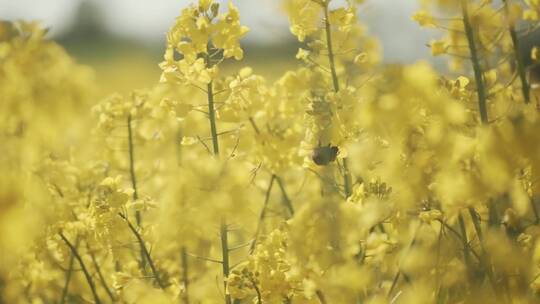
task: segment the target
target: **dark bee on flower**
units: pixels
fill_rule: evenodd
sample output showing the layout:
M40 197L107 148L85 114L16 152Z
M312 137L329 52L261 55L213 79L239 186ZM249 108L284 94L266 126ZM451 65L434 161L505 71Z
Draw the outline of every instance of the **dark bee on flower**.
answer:
M314 148L312 155L312 159L315 163L316 164L320 166L325 166L332 162L336 160L337 155L340 149L336 146L331 146L330 144L327 146L321 146Z

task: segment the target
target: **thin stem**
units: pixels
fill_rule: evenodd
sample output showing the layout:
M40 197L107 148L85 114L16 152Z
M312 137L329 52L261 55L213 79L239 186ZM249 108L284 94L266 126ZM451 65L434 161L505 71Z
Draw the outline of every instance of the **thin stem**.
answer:
M93 295L96 304L100 304L101 302L98 295L96 290L95 285L87 269L85 264L74 245L64 236L62 232L59 232L59 234L62 239L70 249L72 253L75 257L79 263L86 279Z
M393 292L393 291L397 285L398 281L401 276L405 276L405 280L408 280L406 275L405 274L401 269L401 265L398 265L398 269L393 279L392 284L388 292L387 297L388 298L390 298ZM411 242L407 248L407 254L415 244L417 239L418 232L420 228L420 225L415 231L412 239Z
M257 296L257 304L262 304L262 296L259 288L254 280L250 276L250 281L252 284L256 292Z
M260 134L260 131L257 126L253 118L254 117L249 117L249 121L254 130L256 134Z
M474 36L474 32L470 21L468 9L468 0L461 0L464 27L469 46L474 73L477 89L480 116L482 124L488 124L487 102L486 93L482 70L480 65L479 56L477 50Z
M480 259L479 255L475 252L466 239L464 240L462 235L457 231L442 220L439 220L439 221L442 225L456 236L463 244L463 245L469 249L470 253L472 253L479 262L480 260Z
M469 275L474 275L474 270L471 262L470 259L469 251L466 228L463 216L462 217L461 211L458 218L460 228L463 236L464 250L464 257L467 268L469 272ZM483 258L485 256L482 252L482 258L479 258L480 264L486 268L487 274L495 293L498 294L498 291L494 283L489 267L485 262Z
M473 207L469 207L468 210L472 220L476 233L478 236L481 249L482 250L480 262L482 266L485 270L489 280L495 293L498 294L499 292L496 285L490 263L487 258L483 240L483 235L479 216L476 212Z
M294 209L292 205L292 203L286 191L283 183L282 178L274 174L275 178L277 182L283 197L283 201L290 214L291 218L294 214ZM260 131L255 121L251 116L249 119L250 123L256 134L260 134Z
M261 227L264 221L264 217L265 217L268 204L270 197L270 196L274 181L276 178L276 176L272 174L265 196L263 207L260 213L259 218L259 219L253 240L249 250L250 254L253 253L254 249L255 249L259 234L260 234Z
M208 86L208 102L209 116L211 131L213 147L214 155L219 155L219 148L217 130L216 122L215 117L214 101L213 88L213 82L209 82L207 86Z
M72 253L70 257L70 259L68 269L66 273L66 277L64 287L62 293L60 302L61 304L65 303L65 301L68 291L69 287L69 283L70 283L73 271L75 259L75 255ZM77 247L77 244L74 246Z
M294 209L291 201L284 187L283 181L282 181L281 177L277 176L275 177L276 181L279 187L283 197L283 201L290 214L290 217L294 216Z
M133 200L135 201L139 199L139 192L137 188L137 177L135 173L135 149L133 143L133 127L131 114L129 114L127 119L128 133L128 140L129 162L129 175L131 178L131 185L133 188ZM135 219L139 228L141 227L141 212L137 210L135 213ZM141 263L141 268L144 272L146 268L146 262L144 259L144 252L140 251L141 258L140 265Z
M331 31L331 26L329 20L329 15L328 4L324 5L325 28L326 40L327 42L328 56L332 78L333 83L334 91L337 92L340 90L335 64L335 60L333 50Z
M223 279L225 299L225 304L231 304L231 298L227 291L227 281L229 274L230 269L229 264L229 257L228 238L228 234L227 225L225 220L223 220L220 226L220 235L222 251L222 265Z
M540 222L540 216L537 208L535 202L534 198L531 198L529 201L534 214L535 218L534 224L539 224Z
M130 177L133 190L133 195L132 197L134 201L138 200L138 195L137 180L135 170L134 144L133 134L132 117L130 113L127 118L128 138L129 163ZM140 254L141 258L140 263L141 269L145 272L146 267L145 254L141 250ZM140 211L136 210L135 214L137 226L140 228L141 226L141 216Z
M200 256L189 253L186 254L197 259L214 263L220 264L224 263L221 261L216 259Z
M483 235L482 231L479 217L473 207L469 207L468 210L470 216L472 220L475 230L477 234L482 247L483 249Z
M520 54L520 48L519 39L515 28L515 24L511 19L510 13L510 9L508 4L508 0L503 0L503 2L508 20L509 23L508 28L512 41L513 45L515 60L522 86L521 88L525 103L528 104L530 101L530 88L528 83L525 69L523 60Z
M210 123L211 134L213 146L213 151L215 156L219 156L219 146L217 130L215 114L214 99L213 87L213 83L211 80L207 85L208 112L208 115ZM209 57L206 57L206 64L209 68L211 63Z
M115 298L113 294L108 286L95 257L95 255L87 244L87 249L91 258L92 261L102 285L112 302L114 302Z
M348 158L343 158L342 163L343 161L344 186L344 193L347 198L352 194L351 180L351 176L348 165Z
M458 218L460 230L461 230L462 240L464 248L464 256L465 262L470 273L472 270L472 266L470 262L469 250L468 243L466 228L462 214L460 213Z
M317 290L316 293L316 295L318 299L321 304L327 304L327 302L325 297L321 290Z
M390 289L388 293L388 299L392 294L393 290L394 290L401 275L401 271L399 268L395 275L392 281L392 283Z
M182 279L184 286L184 292L182 296L183 302L185 304L189 304L189 283L188 268L188 256L187 251L185 247L182 247L181 250L182 275Z
M229 246L229 252L230 252L246 247L251 245L252 244L252 240L250 241L249 241L245 243L234 246Z
M121 213L117 214L125 220L128 225L129 228L135 236L140 245L142 253L143 253L152 271L153 277L154 277L156 282L159 286L161 289L165 289L165 285L164 284L161 280L158 272L146 246L142 237L135 227L133 225L126 216Z
M435 269L436 275L435 281L435 285L437 292L436 291L437 295L436 298L439 299L440 297L442 287L441 286L441 271L439 265L440 265L441 257L441 248L443 232L444 230L442 226L441 225L439 232L439 234L437 244L437 253Z
M489 219L488 223L490 227L493 227L500 224L500 220L498 212L496 205L496 200L492 199L489 199L488 201L488 205Z
M324 6L325 28L329 62L332 79L334 91L338 93L340 89L339 80L337 74L334 55L332 42L331 27L329 19L329 15L328 2ZM351 175L349 171L347 162L347 158L343 158L343 164L344 170L343 175L344 193L346 198L352 194L351 187Z
M138 200L138 194L137 181L135 171L135 167L134 162L135 164L134 153L134 145L132 125L132 118L129 114L127 118L128 136L128 140L129 162L129 166L131 182L133 190L133 200ZM136 210L136 218L137 224L140 228L141 221L140 212Z

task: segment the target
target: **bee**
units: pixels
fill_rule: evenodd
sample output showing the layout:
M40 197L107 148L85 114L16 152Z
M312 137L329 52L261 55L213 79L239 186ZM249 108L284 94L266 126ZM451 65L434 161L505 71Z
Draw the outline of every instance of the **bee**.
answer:
M321 166L325 166L334 161L335 161L339 151L339 148L336 146L331 146L331 144L328 144L328 146L319 146L313 149L312 158L312 159L316 165Z

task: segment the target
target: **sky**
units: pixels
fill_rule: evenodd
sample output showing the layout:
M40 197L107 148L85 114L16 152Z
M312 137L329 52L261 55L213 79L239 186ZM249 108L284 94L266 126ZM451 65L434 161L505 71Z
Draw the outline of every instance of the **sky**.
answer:
M45 26L50 27L53 37L67 30L74 21L77 9L82 1L94 2L101 8L104 14L104 25L115 34L149 43L161 43L167 30L182 8L189 4L192 0L33 0L0 0L0 19L9 20L23 19L28 20L40 20ZM370 34L377 36L383 45L385 62L396 62L409 63L424 58L430 58L429 50L425 46L436 33L421 28L411 20L412 14L418 9L417 0L367 0L360 8L360 19L368 25ZM280 0L232 0L240 9L242 23L251 29L247 37L250 42L263 44L268 43L277 44L291 37L288 28L288 22L280 7ZM224 0L218 2L225 3L228 1Z

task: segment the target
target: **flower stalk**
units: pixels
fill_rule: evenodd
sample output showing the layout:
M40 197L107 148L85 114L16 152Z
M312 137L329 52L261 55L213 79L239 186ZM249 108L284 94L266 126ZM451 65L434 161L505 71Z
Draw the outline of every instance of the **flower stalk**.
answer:
M284 204L289 212L289 217L295 216L294 215L294 208L290 199L285 189L284 184L281 177L277 176L275 176L275 179L279 187L282 194Z
M483 72L480 64L480 60L478 52L476 45L474 31L470 21L468 6L468 0L461 0L461 4L463 21L466 37L467 39L472 62L477 90L479 108L480 116L482 124L488 124L487 99L486 90L483 76Z
M220 236L222 251L222 270L224 278L223 279L223 283L225 299L225 304L230 304L232 303L230 294L228 294L227 285L227 280L229 276L230 270L229 258L228 235L228 229L227 224L225 220L223 220L220 226Z
M69 288L69 286L71 279L73 271L75 259L75 255L71 252L68 269L66 273L65 283L63 288L60 302L61 304L65 303L65 302ZM75 247L77 246L76 244Z
M138 194L137 180L135 170L134 142L133 134L133 130L132 117L129 113L127 118L128 140L128 146L130 178L133 190L133 194L132 197L134 201L137 201L139 197ZM141 248L140 256L141 256L140 262L141 268L144 272L146 264L145 255ZM136 210L135 213L136 223L139 228L141 227L141 216L140 211Z
M182 247L181 250L182 275L182 279L184 286L184 291L182 297L183 302L184 304L188 304L190 303L189 298L189 287L190 281L189 283L188 268L188 256L187 252L186 247Z
M503 2L507 18L508 18L508 30L512 41L515 60L516 66L519 76L521 83L521 88L524 101L527 105L530 101L530 87L528 82L524 63L522 58L520 55L520 44L514 21L509 18L511 18L509 5L508 2L510 0L503 0Z
M88 251L99 278L101 283L107 294L113 303L115 300L115 298L104 277L100 267L96 259L95 255L87 244L87 249Z
M138 200L138 194L137 181L135 171L134 145L133 133L132 124L132 116L128 115L127 119L128 137L128 141L129 163L130 177L133 190L133 199L134 201ZM135 215L137 224L140 228L141 222L141 216L139 211L136 211Z
M207 90L208 110L208 114L210 125L212 141L213 148L213 152L215 156L219 156L219 145L217 129L215 113L214 97L213 88L213 81L210 81L207 85ZM210 68L211 62L210 56L206 56L206 62L207 68Z
M290 199L286 191L283 181L281 177L273 173L273 177L277 183L279 187L282 194L283 202L289 213L289 218L293 216L294 214L294 208ZM250 124L254 130L256 134L260 135L260 130L257 125L255 121L251 116L249 119Z
M329 3L325 3L323 6L326 40L327 44L328 57L334 92L337 93L340 91L339 81L336 69L335 59L332 41L331 28L329 17ZM348 162L347 158L343 158L343 175L344 193L346 198L352 194L351 181L351 176L350 172L348 168Z
M151 269L154 278L156 282L161 289L165 289L165 285L162 281L160 277L159 273L153 261L142 237L135 227L124 214L120 213L119 214L120 217L125 220L128 225L129 228L136 238L138 242L140 245L141 251L144 255L144 257L148 263Z
M261 228L262 224L263 224L267 209L270 198L270 197L274 182L276 180L276 176L272 174L265 196L263 207L260 213L254 237L249 251L251 255L253 253L257 243Z
M59 232L59 235L71 251L73 255L80 265L87 282L91 290L94 300L96 304L100 304L102 303L100 299L96 289L95 284L85 264L76 247L66 238L62 232Z

